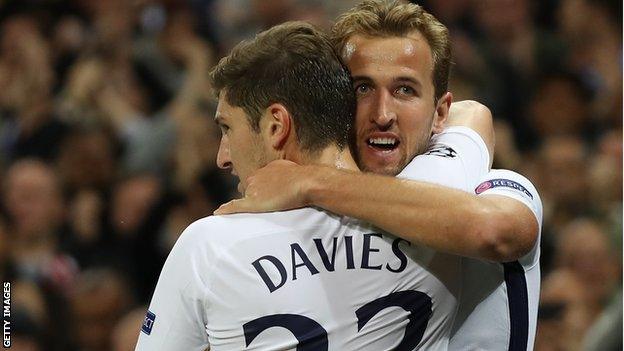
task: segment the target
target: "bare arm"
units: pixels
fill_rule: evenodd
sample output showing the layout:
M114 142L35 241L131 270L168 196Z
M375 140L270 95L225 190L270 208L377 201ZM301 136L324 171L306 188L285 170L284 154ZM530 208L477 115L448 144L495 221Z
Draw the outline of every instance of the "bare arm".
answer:
M497 195L478 196L461 191L429 183L347 171L321 166L300 166L288 161L278 161L270 164L248 179L248 187L244 198L223 205L215 214L238 212L261 212L309 206L317 206L339 214L362 219L415 244L429 247L439 251L465 256L500 262L512 261L521 257L531 250L538 233L538 223L531 211L522 203L513 199Z
M512 261L521 257L531 250L538 234L538 224L532 212L521 202L502 196L490 195L478 196L458 190L431 184L369 174L351 173L334 169L307 169L309 184L304 186L303 194L307 197L307 204L321 207L330 211L361 219L408 240L414 244L427 246L436 250L460 255L500 262Z
M288 209L306 206L317 206L333 212L361 219L408 240L417 245L423 245L440 251L477 258L501 262L515 260L530 251L538 234L538 224L531 211L523 204L507 197L490 195L478 196L458 190L423 182L404 180L398 178L344 171L329 167L309 166L300 166L288 161L276 161L258 171L247 180L248 185L244 198L223 205L216 214L239 212L261 212ZM487 109L482 109L478 103L478 110L469 118L473 124L477 124L487 132L488 120L491 128L491 115ZM493 132L490 133L488 149L493 148ZM460 108L467 107L463 112L472 111L471 106L458 104ZM450 125L466 125L452 119Z

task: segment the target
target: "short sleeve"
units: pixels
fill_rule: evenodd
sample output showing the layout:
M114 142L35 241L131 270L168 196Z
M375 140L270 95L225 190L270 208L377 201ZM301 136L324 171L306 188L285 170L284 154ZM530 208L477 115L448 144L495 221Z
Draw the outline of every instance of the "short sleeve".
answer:
M525 177L515 172L508 170L492 170L481 180L475 189L475 194L480 196L487 195L499 195L509 197L521 202L531 210L537 220L540 232L542 227L543 211L541 199L534 185ZM524 267L533 267L539 260L539 249L540 235L532 251L520 260Z
M446 129L441 133L433 136L428 149L424 154L415 157L397 177L406 179L429 182L466 191L471 193L479 181L489 170L489 154L484 141L475 131L467 127L455 126Z
M198 234L196 226L191 225L183 233L174 246L163 267L142 327L140 333L136 350L172 350L194 350L201 351L206 350L209 346L206 330L206 315L205 296L206 287L201 274L202 259L195 238Z

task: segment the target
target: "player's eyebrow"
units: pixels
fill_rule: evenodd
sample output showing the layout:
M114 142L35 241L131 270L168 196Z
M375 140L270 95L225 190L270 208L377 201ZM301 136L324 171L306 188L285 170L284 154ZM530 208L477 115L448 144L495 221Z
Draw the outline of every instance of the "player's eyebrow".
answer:
M372 82L372 79L370 77L364 76L353 76L352 78L353 82Z
M417 79L411 77L401 76L396 78L395 77L394 81L399 82L406 82L411 83L415 85L419 88L423 87L422 86L422 83Z
M410 83L414 85L418 88L422 88L422 84L419 80L412 77L406 76L398 76L400 77L396 77L392 78L393 82L406 83ZM353 76L352 79L354 83L357 82L363 82L372 83L373 81L374 80L367 76Z

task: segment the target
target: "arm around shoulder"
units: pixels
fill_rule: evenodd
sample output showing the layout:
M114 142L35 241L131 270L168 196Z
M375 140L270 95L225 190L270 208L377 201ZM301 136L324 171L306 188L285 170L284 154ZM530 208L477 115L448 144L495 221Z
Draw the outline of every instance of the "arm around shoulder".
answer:
M538 239L539 233L539 225L538 220L532 211L523 203L510 197L499 195L485 195L477 197L479 205L475 210L474 218L478 218L467 229L467 235L476 238L479 245L479 257L488 260L498 262L509 262L519 259L531 251Z
M483 233L484 250L490 255L492 260L504 262L516 260L526 255L539 244L540 233L543 216L542 202L537 190L531 182L523 176L510 170L492 170L474 190L482 206L487 209L486 215L482 217L482 222L486 224Z

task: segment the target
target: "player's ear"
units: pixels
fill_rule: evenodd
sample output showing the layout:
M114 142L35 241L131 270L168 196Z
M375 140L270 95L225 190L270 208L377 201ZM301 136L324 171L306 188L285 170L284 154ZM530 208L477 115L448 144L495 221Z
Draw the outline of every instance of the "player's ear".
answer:
M267 124L264 130L265 135L270 144L273 149L279 150L283 149L292 131L292 118L289 112L283 104L275 103L269 106L266 111L268 115Z
M447 120L449 116L450 107L452 102L452 93L446 92L437 102L436 109L433 120L432 125L432 133L434 134L441 133L445 126Z

